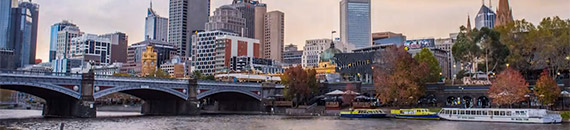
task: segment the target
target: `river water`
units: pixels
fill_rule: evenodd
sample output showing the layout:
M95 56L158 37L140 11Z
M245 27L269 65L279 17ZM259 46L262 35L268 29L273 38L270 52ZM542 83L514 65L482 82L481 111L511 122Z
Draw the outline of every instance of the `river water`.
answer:
M266 115L213 115L191 116L141 116L137 113L127 112L98 112L98 118L86 119L70 119L48 118L41 118L41 111L37 110L0 110L0 130L7 128L10 129L36 129L40 130L49 129L59 129L61 123L64 123L64 129L69 130L83 129L86 130L154 130L177 129L231 130L376 130L376 129L389 130L493 130L570 130L570 123L558 124L528 124L506 123L474 122L463 122L436 120L417 120L395 119L383 118L385 119L348 119L336 117L297 117Z

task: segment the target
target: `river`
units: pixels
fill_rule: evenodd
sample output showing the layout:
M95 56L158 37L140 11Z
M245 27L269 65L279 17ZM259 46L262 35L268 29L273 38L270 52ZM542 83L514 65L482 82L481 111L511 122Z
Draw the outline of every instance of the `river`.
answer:
M389 130L393 129L396 130L558 130L570 130L570 123L558 124L528 124L506 123L474 122L465 122L434 120L417 120L395 119L383 118L385 119L348 119L336 117L297 117L266 115L213 115L191 116L141 116L140 114L131 112L98 112L98 118L82 119L41 118L41 110L0 110L0 130L7 128L10 129L59 129L61 123L64 123L64 129L69 130L83 129L84 130L154 130L177 129L195 129L218 130L323 130L374 130L378 129Z

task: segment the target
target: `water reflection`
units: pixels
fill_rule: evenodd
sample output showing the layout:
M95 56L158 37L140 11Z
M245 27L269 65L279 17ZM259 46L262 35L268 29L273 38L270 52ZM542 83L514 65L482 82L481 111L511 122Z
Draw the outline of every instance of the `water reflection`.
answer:
M3 118L7 115L12 115L11 117L18 115L25 115L25 113L32 113L35 111L12 111L0 110L0 125L0 129L4 128L27 129L59 129L59 123L65 123L65 129L84 129L89 130L112 129L131 130L154 129L226 129L249 130L254 129L291 130L355 130L378 129L415 130L417 129L438 130L518 130L532 129L530 130L541 130L570 129L570 124L527 124L505 123L473 122L463 122L445 121L423 120L387 119L349 119L334 117L296 117L280 116L258 115L221 115L191 116L172 116L168 117L158 116L136 116L137 113L127 113L107 112L107 116L91 119L53 119L37 118L15 119L9 119Z

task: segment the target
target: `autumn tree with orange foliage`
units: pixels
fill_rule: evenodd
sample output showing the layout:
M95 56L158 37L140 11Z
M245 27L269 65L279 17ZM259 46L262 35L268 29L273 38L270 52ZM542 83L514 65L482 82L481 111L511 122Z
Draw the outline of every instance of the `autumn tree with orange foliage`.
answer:
M297 66L292 68L287 69L281 77L281 81L284 86L285 86L285 90L284 94L286 98L291 99L296 99L297 102L303 102L307 101L310 96L316 92L318 91L320 85L317 81L316 76L316 70L312 69L305 71L301 66Z
M343 105L351 105L355 98L356 98L356 94L355 90L356 91L355 87L351 84L348 84L345 88L345 93L341 96L343 97L342 102L343 100Z
M539 102L544 105L550 106L553 105L560 95L561 90L558 86L556 82L554 80L549 74L550 71L546 70L544 70L541 74L540 78L539 79L536 83L535 88L534 90L536 95L540 95L537 97ZM543 95L545 96L540 96Z
M374 82L377 94L382 103L396 105L411 105L416 104L418 99L425 93L425 88L424 84L427 76L430 71L427 63L424 62L420 63L414 59L412 57L407 51L402 48L394 47L390 47L379 53L380 60L375 66L374 75L375 75Z
M491 87L489 89L488 94L490 98L492 98L493 103L497 105L511 105L525 100L524 94L525 95L531 91L528 88L529 85L523 77L519 71L512 68L508 68L500 73L497 77L492 83Z

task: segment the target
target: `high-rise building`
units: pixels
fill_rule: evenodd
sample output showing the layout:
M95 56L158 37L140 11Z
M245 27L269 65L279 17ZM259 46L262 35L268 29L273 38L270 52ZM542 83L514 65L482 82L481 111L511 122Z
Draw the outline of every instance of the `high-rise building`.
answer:
M147 12L147 16L145 19L145 39L152 40L157 40L161 41L168 42L168 18L165 18L158 15L152 8L152 2L151 2Z
M37 39L38 22L39 10L39 5L35 3L27 2L20 2L17 8L12 8L11 13L11 23L9 31L9 38L11 39L7 46L9 48L14 50L16 58L16 67L23 67L35 63Z
M355 46L353 47L359 48L368 47L372 45L371 38L371 0L342 0L340 3L340 29L341 41L345 44L351 44Z
M265 39L264 37L265 42L263 42L263 48L264 54L263 58L270 59L280 62L284 61L283 60L284 35L284 13L280 11L270 11L272 12L268 12L265 16Z
M59 42L58 44L59 32L61 31L68 27L73 27L78 28L76 25L68 21L64 20L64 21L57 23L51 26L50 37L50 45L49 60L50 62L57 58L57 54L58 56L57 52L59 47L58 48Z
M512 10L509 5L509 1L507 0L499 0L499 6L496 13L497 13L496 21L494 26L498 26L505 25L510 22L513 22Z
M61 30L56 33L56 37L57 41L55 41L57 45L56 46L56 55L54 60L57 59L63 59L70 58L71 56L70 50L71 48L71 39L78 37L82 35L82 31L81 33L80 30L77 26L68 26ZM55 26L52 26L52 30L53 28Z
M223 31L219 30L214 30L216 31L211 31L199 32L193 35L192 38L192 42L195 43L192 47L193 52L192 53L192 61L194 61L192 66L195 68L191 71L199 71L202 73L207 75L211 75L215 73L215 66L216 56L217 54L215 48L216 50L216 45L215 40L216 42L217 37L227 35L234 36L238 36L237 34L230 32Z
M224 72L224 70L228 70L233 67L231 66L236 64L237 61L231 59L234 57L240 57L259 58L260 54L259 50L260 46L259 40L243 37L227 35L223 35L225 36L220 36L216 37L215 46L216 55L215 56L215 72Z
M17 0L4 0L0 1L0 48L9 49L13 48L12 47L8 47L8 42L10 42L9 33L10 35L9 29L11 21L11 11L13 7L14 2L17 2Z
M214 15L209 17L209 22L206 23L206 31L220 30L235 33L241 35L239 36L244 36L248 32L247 28L245 28L246 21L242 16L241 12L234 7L229 5L225 5L218 8L214 11Z
M71 39L71 43L70 48L71 59L80 59L86 63L92 63L95 65L110 65L111 61L111 42L109 38L103 37L93 34L84 34L84 35L77 37Z
M480 30L481 28L486 27L491 29L494 28L495 21L496 17L496 15L490 8L483 4L480 9L476 16L475 20L475 24L476 28Z
M110 60L111 65L113 63L119 62L117 63L125 63L127 60L127 53L128 41L128 37L125 33L119 32L114 32L116 33L112 33L100 35L102 37L107 38L109 39L111 44L110 52L111 57Z
M201 30L205 30L205 24L208 20L209 15L210 11L210 0L170 0L169 15L168 43L174 45L177 49L177 54L184 57L190 57L191 47L192 44L190 39L194 31Z
M242 17L244 18L246 23L245 25L247 29L247 30L251 30L249 31L243 35L244 37L253 38L254 38L255 24L255 4L250 0L242 0L238 1L234 1L234 2L231 6L235 7L237 9L242 13Z
M266 5L262 3L259 3L255 5L255 15L254 22L255 24L253 32L254 32L254 39L256 39L260 40L262 46L264 45L263 44L265 36L265 15L267 11L267 7ZM260 51L262 56L264 55L263 46L261 47L259 51Z

